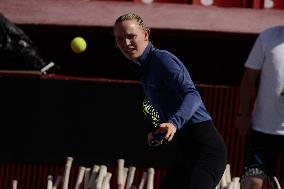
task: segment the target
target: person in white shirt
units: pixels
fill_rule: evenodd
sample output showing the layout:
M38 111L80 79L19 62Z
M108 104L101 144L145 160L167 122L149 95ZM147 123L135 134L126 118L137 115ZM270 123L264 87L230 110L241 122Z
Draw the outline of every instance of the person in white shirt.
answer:
M266 175L271 178L276 175L276 166L279 155L283 156L284 146L284 25L269 28L260 33L256 40L252 49L245 63L245 69L240 87L240 100L237 118L236 122L240 135L246 143L246 159L244 169L244 175L248 176L244 182L246 183L246 189L262 189L263 181ZM283 162L280 171L280 180L284 179Z

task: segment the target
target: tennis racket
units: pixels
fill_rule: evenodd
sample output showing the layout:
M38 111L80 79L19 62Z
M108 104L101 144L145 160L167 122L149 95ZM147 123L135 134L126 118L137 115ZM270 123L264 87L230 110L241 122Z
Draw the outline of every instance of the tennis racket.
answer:
M246 189L250 188L250 183L249 185L248 178L251 177L256 177L262 179L263 183L262 185L262 189L281 189L281 187L277 178L275 177L277 176L272 177L268 175L263 171L257 168L250 168L243 174L240 181L241 187L241 189Z
M146 189L154 189L154 176L155 172L154 168L150 167L149 169L148 167L147 174L147 182Z
M136 168L135 166L130 166L129 168L127 177L126 182L126 189L131 189L133 187L133 183L135 174Z
M65 167L63 178L63 185L62 189L68 189L69 181L70 173L72 165L73 159L73 157L67 157Z
M83 181L86 168L87 167L81 166L79 168L78 175L76 180L75 189L80 189L81 185Z
M53 185L53 176L52 175L48 175L47 180L47 189L52 189ZM14 189L14 185L13 184L13 189ZM15 187L15 189L16 189L16 188Z
M123 159L118 159L117 164L118 162L118 166L117 179L117 189L123 189L124 187L124 179L125 175L124 174L124 170L125 160Z
M160 119L159 114L155 108L153 106L148 99L144 99L142 104L143 110L143 112L145 115L151 122L153 126L152 132L153 138L147 142L150 147L155 147L161 145L165 139L165 134L161 133L157 133L155 132L159 126L160 122Z

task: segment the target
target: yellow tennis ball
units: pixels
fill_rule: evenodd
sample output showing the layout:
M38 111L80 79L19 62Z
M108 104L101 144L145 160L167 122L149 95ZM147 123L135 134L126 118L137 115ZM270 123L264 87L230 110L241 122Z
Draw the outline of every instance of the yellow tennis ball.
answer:
M85 40L83 39L85 38L79 37L75 37L71 42L70 46L71 46L72 51L76 53L81 53L85 51L87 47L87 44Z
M284 96L284 86L283 86L281 91L281 95Z

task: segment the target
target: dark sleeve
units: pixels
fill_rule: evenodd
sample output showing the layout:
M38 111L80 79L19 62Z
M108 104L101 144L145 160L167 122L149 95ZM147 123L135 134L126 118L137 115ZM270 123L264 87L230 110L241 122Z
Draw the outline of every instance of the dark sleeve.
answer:
M194 85L190 76L187 70L177 58L168 54L164 54L161 59L161 71L164 76L165 82L168 86L170 88L182 99L182 101L177 111L169 118L168 122L173 123L178 129L182 128L185 123L190 119L202 103L200 96Z

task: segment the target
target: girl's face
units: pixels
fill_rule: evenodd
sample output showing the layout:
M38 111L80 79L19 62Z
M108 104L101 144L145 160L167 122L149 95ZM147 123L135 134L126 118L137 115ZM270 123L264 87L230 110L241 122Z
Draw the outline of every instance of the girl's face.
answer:
M114 28L114 34L116 46L117 46L125 57L131 60L137 60L142 54L144 50L148 44L148 33L140 26L138 24L135 20L127 20L122 22L115 25Z

